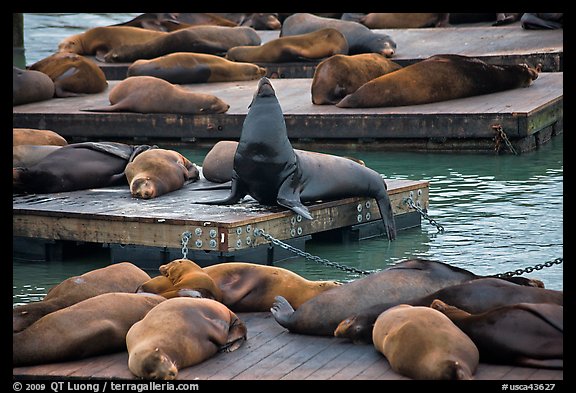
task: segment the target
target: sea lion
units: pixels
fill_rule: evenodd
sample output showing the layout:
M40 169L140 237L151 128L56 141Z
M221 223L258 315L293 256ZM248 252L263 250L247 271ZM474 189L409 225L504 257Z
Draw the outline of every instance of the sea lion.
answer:
M55 97L71 97L83 94L93 94L102 92L107 88L108 84L104 72L93 62L82 56L74 53L60 52L51 55L31 65L28 69L39 71L45 73L54 81L55 91Z
M154 307L165 301L163 297L151 294L120 293L115 292L101 294L81 301L43 316L23 331L13 334L13 367L65 361L121 351L126 348L126 334L133 324L139 321Z
M48 100L54 97L54 92L55 90L54 83L50 77L42 72L30 70L23 70L13 65L13 106L35 102Z
M308 219L313 218L307 207L301 202L324 200L333 200L348 197L359 196L374 197L377 202L388 239L395 240L396 230L393 213L384 179L375 171L349 159L331 155L317 153L306 155L296 155L288 138L283 113L270 80L264 76L260 81L244 121L238 147L234 157L234 167L230 194L226 199L196 202L204 204L235 204L248 194L262 204L283 206Z
M371 29L386 29L409 28L443 27L449 26L449 13L369 13L359 19L359 24L360 23Z
M25 168L21 167L13 168L13 192L24 193L52 193L113 186L127 183L124 171L127 164L132 157L149 147L145 145L135 146L114 142L80 142L66 145L48 155L33 166Z
M261 39L253 28L240 26L235 27L199 25L173 31L142 44L125 45L112 50L103 57L104 62L132 62L139 59L150 59L176 52L191 52L212 54L224 56L231 47L245 45L261 45Z
M348 54L348 44L345 37L338 30L331 28L326 28L316 31L295 35L280 37L269 41L259 46L237 46L229 49L226 54L226 59L233 61L249 62L254 63L278 63L300 61L309 61L326 58L338 54Z
M378 53L387 57L393 57L397 46L390 36L382 33L378 33L374 32L365 26L357 22L319 16L308 13L296 13L286 18L283 22L280 33L280 37L307 33L325 28L334 28L340 31L345 37L348 43L349 49L349 54L369 53L371 52Z
M366 53L354 55L335 55L319 63L314 72L311 88L312 103L317 105L328 104L336 104L347 95L355 91L365 83L380 76L402 68L400 65L377 53Z
M532 68L524 64L520 65L496 65L488 64L478 58L452 54L435 55L416 63L406 66L395 72L383 75L366 83L335 105L342 108L387 107L424 104L492 93L523 87L528 87L538 76L539 68Z
M484 277L446 287L427 295L407 300L403 302L415 306L429 306L433 300L438 299L472 313L481 313L497 307L525 302L535 303L548 302L563 306L563 291L552 290L530 285L529 281L521 285L500 278ZM370 343L372 338L372 330L375 320L381 313L398 304L394 302L384 301L350 315L342 321L334 331L335 337L348 338L357 343Z
M13 128L13 146L22 145L48 145L63 146L68 144L67 140L56 132L51 130L22 128Z
M375 322L373 333L373 341L375 349L384 355L395 372L413 379L424 380L470 380L475 372L479 362L479 351L473 341L464 333L447 317L437 310L427 307L417 307L401 304L382 313Z
M334 281L311 281L289 270L278 267L242 262L228 262L204 267L204 271L212 278L222 293L222 303L235 312L268 312L273 304L275 296L280 295L287 299L296 308L306 301L323 292L340 284Z
M209 299L181 297L166 300L149 311L143 319L132 326L126 336L126 344L129 355L128 366L131 372L138 377L149 379L171 380L176 378L179 370L202 362L220 352L230 352L239 348L246 339L247 330L245 324L231 311L222 303Z
M81 33L72 35L65 38L58 44L58 52L69 52L76 53L80 55L94 55L98 58L102 57L111 50L121 46L135 44L142 44L162 35L169 34L166 32L149 30L131 26L98 26L87 30Z
M129 66L127 72L127 76L151 76L163 79L171 83L179 84L204 83L253 80L258 79L266 74L266 69L255 64L249 63L231 61L216 55L198 53L178 52L148 60L142 59L136 61Z
M223 296L220 289L211 276L206 273L201 267L192 261L187 259L177 259L159 267L160 277L166 278L171 282L171 287L164 279L154 278L147 282L143 283L139 291L150 291L161 295L167 298L182 296L191 296L189 291L196 291L204 298L208 298L221 301ZM191 297L198 297L193 295Z
M138 198L147 199L155 198L165 194L182 188L186 181L195 181L199 179L199 171L197 166L177 151L166 149L155 148L145 151L138 155L126 165L125 173L130 189L131 195Z
M237 26L237 23L213 13L144 13L128 21L113 25L114 26L132 26L146 29L162 31L172 31L196 25L206 25Z
M142 283L150 279L149 275L144 271L130 262L122 262L89 271L81 275L68 278L50 289L46 296L40 301L17 306L13 310L13 332L20 332L45 315L55 311L72 305L81 301L104 293L115 292L125 292L134 293Z
M62 146L48 145L14 145L13 148L13 168L20 167L29 167L34 165L56 150Z
M239 26L245 26L254 28L256 30L279 30L281 27L281 23L279 19L278 13L214 13L218 15L234 22Z
M184 87L173 84L165 80L151 76L133 76L123 80L111 89L109 96L110 106L80 109L84 111L107 112L165 113L186 114L203 114L224 113L229 109L229 105L214 95L190 91Z
M347 283L324 292L304 303L295 311L285 299L278 297L271 311L277 322L292 332L305 334L331 336L340 323L348 317L369 307L385 302L396 304L405 303L447 287L469 281L481 277L469 271L437 261L422 259L408 259L380 271Z
M563 369L563 306L550 303L520 303L494 308L482 313L472 314L436 299L432 303L430 307L443 313L475 343L480 353L481 362L515 365L513 366Z

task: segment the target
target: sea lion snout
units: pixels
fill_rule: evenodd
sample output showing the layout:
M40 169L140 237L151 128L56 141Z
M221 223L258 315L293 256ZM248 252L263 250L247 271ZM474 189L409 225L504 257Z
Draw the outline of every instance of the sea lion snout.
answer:
M262 77L259 82L257 93L258 96L268 96L275 95L275 91L273 87L272 86L271 81L266 77Z

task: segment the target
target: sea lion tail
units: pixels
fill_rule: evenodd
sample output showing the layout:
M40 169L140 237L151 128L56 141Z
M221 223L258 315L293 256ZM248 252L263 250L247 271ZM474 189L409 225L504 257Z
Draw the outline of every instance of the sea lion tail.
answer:
M294 311L293 307L290 304L284 297L280 296L276 296L273 304L270 310L273 316L278 323L284 327L289 328L290 324L290 319Z

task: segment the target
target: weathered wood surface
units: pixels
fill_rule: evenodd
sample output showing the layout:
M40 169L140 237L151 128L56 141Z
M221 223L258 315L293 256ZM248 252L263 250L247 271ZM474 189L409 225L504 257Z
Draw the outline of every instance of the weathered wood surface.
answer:
M353 344L345 339L311 336L290 333L276 322L268 311L260 313L239 313L238 316L246 323L248 331L247 340L238 350L230 353L219 353L213 357L197 365L180 369L177 380L406 380L409 379L393 371L385 358L370 345ZM74 378L107 379L137 379L127 367L128 355L126 351L82 360L34 366L13 368L13 376L17 378ZM563 370L553 370L481 363L473 378L477 380L516 380L527 381L531 380L550 381L563 380Z

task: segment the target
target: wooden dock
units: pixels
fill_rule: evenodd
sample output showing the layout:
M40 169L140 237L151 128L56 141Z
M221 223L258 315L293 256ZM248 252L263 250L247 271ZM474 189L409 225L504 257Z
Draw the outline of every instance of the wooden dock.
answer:
M69 241L121 245L115 252L128 251L128 246L151 247L164 256L152 257L148 251L148 257L156 260L156 266L168 260L180 258L184 233L188 232L190 237L187 246L190 251L189 257L202 264L202 257L220 261L260 250L265 256L250 259L279 260L278 256L271 256L266 253L270 242L255 233L256 229L260 229L277 239L287 242L296 242L327 231L351 229L361 232L356 236L360 238L385 234L376 202L370 198L353 198L313 203L308 205L314 220L307 220L287 209L279 206L270 207L262 206L249 197L239 204L228 206L193 204L200 201L223 198L229 194L229 189L204 191L198 190L209 183L202 177L200 181L187 184L181 189L153 199L145 200L132 197L127 186L121 186L51 194L13 195L13 236L19 238L40 239L51 241ZM428 209L429 199L428 181L420 181L387 179L388 191L399 230L420 225L420 214L404 202L409 196L421 209ZM174 250L174 258L166 254L167 250Z
M526 63L534 66L540 62L544 72L563 72L563 29L549 30L524 30L518 22L511 25L497 27L488 25L461 26L441 28L397 29L373 29L373 31L389 35L397 44L397 51L392 60L403 66L411 64L433 55L451 53L477 57L490 64L517 64ZM319 61L309 62L277 63L258 63L267 69L267 76L282 78L311 78ZM105 63L94 60L102 69L109 80L125 79L129 63ZM263 44L279 37L279 31L258 31Z
M284 113L289 136L294 143L361 143L368 142L376 148L384 150L399 149L403 150L508 152L510 148L498 130L501 129L517 153L533 150L563 130L563 72L540 73L531 86L485 95L422 105L387 108L373 108L359 109L339 108L333 105L314 105L311 101L311 79L277 79L272 82ZM71 141L100 140L118 140L191 142L239 139L242 125L258 81L192 84L183 86L192 91L214 94L229 104L230 108L225 114L197 115L85 112L80 109L109 105L108 93L119 81L110 81L108 89L102 93L77 97L55 99L13 107L13 127L52 129Z
M354 344L347 340L338 338L311 336L290 333L276 322L269 312L237 314L246 323L248 332L246 342L236 351L229 353L218 353L213 357L199 364L179 370L178 380L376 380L407 380L407 378L394 372L386 359L370 345ZM18 379L98 379L131 380L137 379L127 367L128 355L126 351L118 353L88 358L81 360L26 367L13 368L13 378ZM481 363L474 376L475 380L505 380L528 381L563 381L563 370L540 369Z

